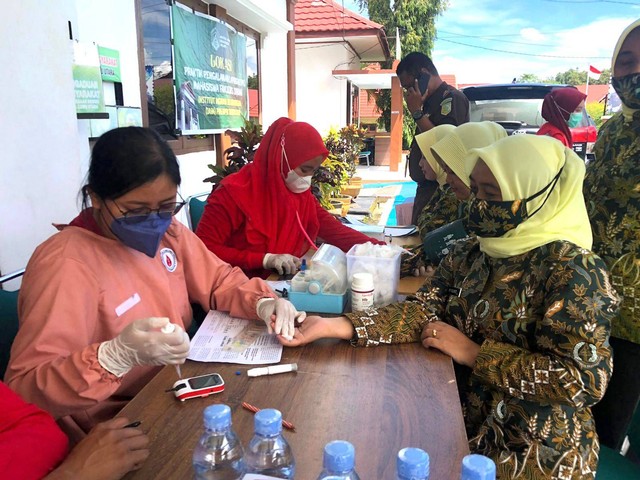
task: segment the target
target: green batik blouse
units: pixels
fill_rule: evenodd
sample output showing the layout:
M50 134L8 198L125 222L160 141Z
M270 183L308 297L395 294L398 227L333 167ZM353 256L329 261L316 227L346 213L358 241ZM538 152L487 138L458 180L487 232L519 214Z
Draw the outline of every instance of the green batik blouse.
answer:
M418 218L417 225L421 240L424 239L425 235L433 230L462 218L466 215L466 208L467 202L462 202L458 200L450 186L446 184L437 188L433 195L423 209ZM405 248L411 252L411 256L404 258L401 267L401 277L411 275L415 269L421 266L436 266L423 257L423 245L421 244Z
M611 285L605 263L593 253L568 242L556 241L520 255L504 259L492 258L481 252L475 238L457 244L419 291L404 302L348 315L355 328L354 345L363 346L420 341L421 330L432 320L441 320L456 327L481 347L473 370L457 365L458 380L470 449L490 457L496 462L498 478L557 479L594 479L598 461L599 444L590 407L603 397L612 369L612 361L609 343L610 321L617 313L619 298Z
M622 298L620 317L612 321L612 335L640 344L640 112L636 112L631 122L626 122L621 114L617 114L606 122L600 129L594 152L596 158L587 165L584 187L584 194L594 237L593 251L603 258L611 272L612 283Z

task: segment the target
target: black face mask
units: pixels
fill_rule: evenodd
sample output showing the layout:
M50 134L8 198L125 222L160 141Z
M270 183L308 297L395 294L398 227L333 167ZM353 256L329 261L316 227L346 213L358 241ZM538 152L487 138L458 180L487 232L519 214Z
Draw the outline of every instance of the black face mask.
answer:
M640 109L640 73L634 73L616 78L612 78L611 82L612 86L618 95L623 104L632 109Z
M480 200L472 196L470 203L468 216L465 225L465 230L480 237L489 238L495 238L500 237L516 227L539 211L546 202L558 181L562 171L562 167L558 173L547 186L535 194L525 199L506 201L502 201ZM541 205L533 212L528 214L527 203L548 191L547 196Z

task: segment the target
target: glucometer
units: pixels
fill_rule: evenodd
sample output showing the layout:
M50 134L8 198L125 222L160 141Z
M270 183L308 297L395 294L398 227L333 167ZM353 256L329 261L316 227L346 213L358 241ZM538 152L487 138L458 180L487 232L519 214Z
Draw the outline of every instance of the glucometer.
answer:
M182 401L192 398L201 397L206 397L210 395L224 391L225 386L224 381L218 373L210 374L187 378L179 380L174 384L173 388L166 391L173 391L176 398Z

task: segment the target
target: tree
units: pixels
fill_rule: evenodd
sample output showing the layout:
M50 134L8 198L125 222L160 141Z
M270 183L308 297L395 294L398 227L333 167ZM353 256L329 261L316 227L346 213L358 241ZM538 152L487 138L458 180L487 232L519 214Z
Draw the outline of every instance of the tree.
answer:
M395 53L395 33L397 27L400 32L401 51L406 54L414 51L418 51L430 56L436 34L435 22L436 16L444 12L447 5L447 0L391 0L356 0L361 11L366 8L372 21L382 24L389 39L391 51ZM381 90L375 93L377 106L382 113L380 121L386 129L390 131L391 90ZM405 106L405 111L403 129L403 148L407 148L413 138L415 127L415 123ZM382 63L382 68L388 69L392 68L392 61Z
M532 73L527 73L520 75L517 79L516 83L540 83L541 79L536 75Z
M581 85L586 83L587 79L587 70L582 71L576 68L555 74L555 83L560 83L572 85ZM610 69L604 69L598 79L589 79L589 84L608 84L610 80Z

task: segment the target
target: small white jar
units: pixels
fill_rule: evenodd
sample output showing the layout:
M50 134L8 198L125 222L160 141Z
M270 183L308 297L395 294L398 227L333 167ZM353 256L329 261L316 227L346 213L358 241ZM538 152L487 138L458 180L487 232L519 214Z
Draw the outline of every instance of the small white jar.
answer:
M373 275L370 273L365 273L363 272L354 274L351 283L351 304L353 312L366 310L373 307L374 301L374 290Z

